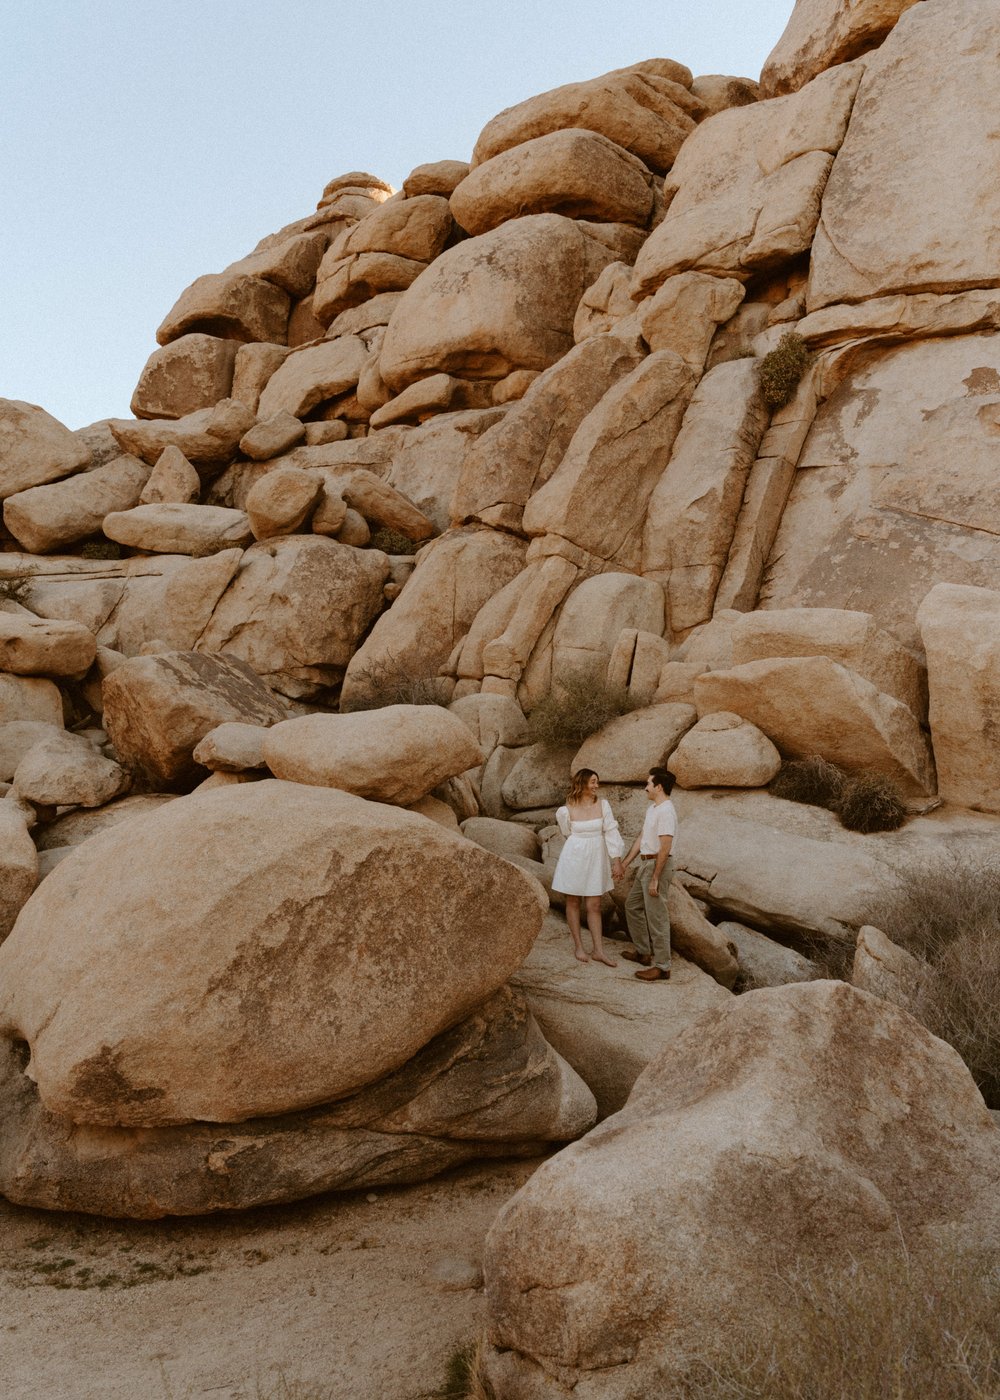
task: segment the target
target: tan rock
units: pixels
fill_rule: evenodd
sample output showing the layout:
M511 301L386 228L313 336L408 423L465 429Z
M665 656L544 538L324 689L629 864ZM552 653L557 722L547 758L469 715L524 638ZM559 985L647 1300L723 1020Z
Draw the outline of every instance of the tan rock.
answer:
M483 435L504 418L507 409L491 407L484 409L461 411L434 418L418 426L398 431L383 479L422 512L432 523L436 532L444 532L452 521L451 505L457 482L463 472L467 458ZM381 435L372 434L374 441Z
M347 521L348 509L340 490L335 483L325 480L311 519L311 527L314 533L335 538L344 530ZM353 544L354 540L347 538L342 543ZM365 525L365 532L369 528ZM367 538L362 543L367 543Z
M593 969L576 964L569 952L569 937L564 920L550 912L526 960L511 980L523 994L546 1038L594 1091L601 1119L623 1107L639 1074L703 1011L728 1004L732 995L686 959L674 958L670 986L656 989L661 995L637 997L631 967L622 961L615 972L595 983Z
M737 279L713 277L703 273L686 272L667 279L650 299L640 304L639 322L644 339L652 351L669 349L680 355L696 374L702 374L713 337L719 325L724 324L735 314L745 297L745 288Z
M670 460L651 495L643 529L642 573L663 582L666 590L671 631L675 636L710 618L732 544L748 478L768 421L753 360L739 360L716 366L698 384L674 444Z
M186 334L200 332L237 341L261 341L278 344L285 340L290 306L289 294L271 283L253 275L220 273L203 275L187 288L158 327L156 337L159 345L166 345Z
M391 185L368 172L353 171L335 177L327 183L316 207L321 210L328 207L342 208L346 217L361 217L370 210L362 204L360 213L355 212L358 196L363 196L369 205L383 203L396 192Z
M49 679L17 676L0 671L0 726L19 721L33 721L63 727L63 713L61 696L58 687Z
M757 725L786 757L806 757L818 754L852 772L871 768L892 778L906 795L927 795L935 790L934 766L928 745L912 712L898 701L876 689L869 681L824 656L755 661L726 671L711 671L696 679L695 688L699 714L730 710Z
M691 92L708 108L708 116L735 107L744 106L760 100L761 93L759 84L751 79L736 76L711 74L697 76L691 86Z
M104 519L110 511L130 510L137 505L150 474L149 466L132 456L119 456L108 464L47 485L34 487L7 498L4 504L4 522L16 541L32 553L42 553L59 549L101 531Z
M112 672L104 681L104 724L119 761L132 772L142 775L161 788L177 788L201 776L192 757L195 746L218 724L234 721L268 725L286 718L285 707L243 660L235 657L192 652L169 652L132 658Z
M682 736L667 765L682 788L714 787L765 787L777 773L782 759L776 747L761 731L738 715L726 712L716 712L704 716Z
M725 921L716 926L719 934L736 947L741 975L748 989L783 986L790 983L810 981L821 977L820 968L806 957L751 928L735 922Z
M136 418L179 418L189 413L210 407L230 395L238 346L233 340L201 333L193 333L184 336L155 351L146 362L131 400L130 409Z
M38 805L57 807L67 806L100 807L122 795L130 785L130 779L119 765L98 753L86 739L57 729L32 746L20 761L13 777L14 791L24 799Z
M501 112L486 125L476 143L472 161L473 168L506 150L542 135L565 128L583 128L596 131L640 157L652 170L667 171L704 108L690 93L691 73L681 65L666 59L652 59L587 81L568 84L531 98Z
M239 571L198 640L197 649L241 658L273 688L290 697L310 696L339 682L358 643L383 605L382 588L389 575L388 558L379 551L358 549L318 536L287 536L254 545L243 554Z
M515 822L504 821L488 817L473 817L465 820L461 825L463 835L483 848L505 857L518 856L533 861L538 861L541 848L537 835L531 828Z
M168 446L160 455L148 478L136 504L144 505L168 502L173 503L190 504L198 501L201 493L201 482L197 472L177 446Z
M516 751L513 761L500 789L503 804L512 812L554 807L564 801L569 787L575 746L555 745L536 743Z
M263 756L263 739L267 732L266 727L238 722L225 722L208 732L200 741L193 751L194 762L215 772L236 773L267 767Z
M671 944L680 954L712 976L715 981L729 990L734 986L739 970L736 947L704 915L696 902L679 881L673 880L668 888L668 903Z
M418 817L327 790L268 782L237 785L166 806L150 817L104 833L66 859L45 883L45 896L4 954L4 1025L18 1027L29 1043L39 1095L49 1109L89 1123L151 1125L194 1121L231 1122L303 1108L342 1097L398 1068L433 1037L468 1014L505 981L529 949L543 913L533 886L504 862ZM67 899L73 900L76 936L53 941ZM455 957L458 933L490 953L477 959ZM422 957L403 956L415 920L422 928ZM177 919L204 924L205 938L181 938ZM356 903L360 871L379 898ZM118 1074L87 1074L82 1067L110 1059ZM225 869L203 858L206 847L227 850ZM173 969L168 981L151 973L165 956ZM373 1006L379 1004L384 1035L373 1034ZM27 973L41 959L48 970L42 979ZM286 925L291 908L300 909L294 931ZM116 967L113 991L107 980L108 966ZM328 1034L331 1014L340 1030Z
M447 803L432 795L428 795L409 805L408 810L418 814L434 822L448 831L458 834L460 830L458 819L454 811Z
M637 567L641 550L639 533L650 497L669 461L671 450L696 382L684 360L669 350L651 354L630 374L613 386L579 426L560 464L548 482L533 494L524 511L523 525L530 537L547 533L559 535L600 558ZM629 492L621 493L620 482L627 473Z
M91 631L78 623L58 621L3 612L0 616L0 671L18 675L83 677L93 663L96 653L96 639Z
M892 942L881 930L869 925L859 930L850 981L853 986L909 1010L917 999L929 972L928 965Z
M245 512L207 505L163 502L137 506L129 510L109 513L104 519L102 528L107 537L134 548L162 553L181 553L193 556L201 556L249 544L252 538L250 525Z
M926 651L930 724L941 797L957 805L1000 812L1000 765L992 735L1000 698L1000 649L997 644L997 619L1000 614L1000 593L991 589L939 584L932 589L921 604L917 618Z
M38 878L38 856L24 819L14 803L0 800L0 940L6 938L22 908L35 888Z
M336 261L339 257L371 253L384 253L427 264L434 260L443 249L452 232L452 215L446 198L439 195L423 194L378 206L334 244L324 263ZM321 267L319 279L325 275Z
M321 402L340 395L355 387L368 356L367 348L358 336L342 336L337 339L292 352L276 371L261 393L257 414L264 421L279 413L286 413L300 418Z
M878 52L867 58L865 77L852 113L850 129L823 198L823 212L811 259L807 304L810 311L835 302L858 301L889 292L944 292L982 285L995 259L994 239L998 213L996 185L981 162L970 158L956 160L956 153L979 151L993 109L997 58L1000 53L1000 19L989 0L910 6ZM872 225L889 189L893 192L893 233L888 240ZM955 105L950 95L958 89L969 94L968 101ZM941 85L941 72L948 71L948 83Z
M247 498L246 511L254 538L260 541L274 536L292 534L304 523L325 487L321 473L303 471L293 468L278 468L265 475L250 491Z
M327 338L335 338L342 335L362 335L368 332L387 325L402 296L402 292L384 292L377 294L360 305L346 309L331 322L326 333Z
M838 0L797 0L793 12L779 41L768 57L761 74L761 93L766 98L798 90L819 73L879 46L902 15L916 0L857 0L847 7Z
M346 423L340 419L327 422L310 422L303 425L304 431L305 446L319 446L344 441L348 436L348 428Z
M368 524L364 517L357 511L345 506L343 520L335 536L340 543L360 549L365 547L370 542L371 532ZM330 527L331 515L325 511L321 517L322 527ZM331 503L335 514L335 498Z
M124 822L130 823L157 810L166 803L178 799L172 794L135 794L120 798L100 808L94 809L81 808L62 814L46 825L37 836L37 845L40 852L57 848L63 850L81 844L98 833Z
M255 415L262 390L290 352L289 346L266 343L252 343L237 346L231 395L233 399L242 403Z
M313 312L321 324L331 322L343 312L387 292L400 293L409 287L426 268L426 263L388 252L365 252L341 257L335 261L325 262L321 272L326 274L318 283L313 299Z
M455 489L451 512L460 523L474 518L519 529L523 507L535 489L545 484L559 465L578 426L612 386L641 363L644 351L637 344L613 337L598 336L571 350L535 380L521 401L470 448Z
M466 723L487 758L497 746L515 747L528 744L528 729L525 717L516 701L500 695L473 694L454 700L448 708Z
M577 218L588 218L646 226L653 208L653 176L643 162L606 137L589 130L574 128L555 131L524 142L477 165L455 190L449 203L456 222L472 236L487 232L513 217L550 212Z
M700 662L689 663L678 661L667 661L661 667L654 692L650 699L653 704L676 702L695 704L694 682L708 668Z
M193 465L220 465L232 460L236 454L240 439L252 427L255 420L253 411L236 399L224 399L210 409L205 409L176 420L150 420L144 421L110 420L111 430L125 452L132 454L153 465L167 446L177 446Z
M884 1264L889 1249L912 1261L938 1258L943 1230L957 1248L994 1250L998 1236L996 1130L959 1056L904 1012L839 982L823 981L760 991L702 1014L645 1070L623 1111L545 1164L505 1209L488 1238L484 1264L491 1344L484 1375L499 1395L600 1394L591 1379L613 1374L620 1395L654 1395L681 1355L726 1360L749 1307L759 1327L791 1349L800 1341L805 1312L774 1288L775 1269L808 1277ZM746 1207L746 1227L734 1230L726 1211L737 1193ZM581 1201L601 1201L600 1211L581 1210Z
M732 664L737 665L777 657L824 655L862 676L879 690L906 705L919 720L926 716L926 675L911 653L892 636L879 628L875 618L870 613L819 608L761 610L743 615L732 629Z
M767 574L758 605L765 608L818 607L866 611L912 648L920 646L913 620L923 597L938 582L994 588L1000 567L1000 514L993 507L997 415L1000 411L1000 338L988 335L957 335L872 349L846 362L837 387L818 408L801 450L773 544L765 555Z
M87 446L66 427L40 407L20 401L0 398L0 499L37 486L58 480L80 470L89 463L91 454Z
M439 371L465 377L499 379L519 368L543 370L572 348L572 322L582 294L606 264L617 259L613 249L588 232L589 226L550 213L511 221L478 238L465 241L441 254L416 284L405 293L388 326L380 357L380 371L387 385L397 393L416 380Z
M842 66L817 78L800 92L768 102L721 112L693 133L671 172L665 191L670 201L665 218L644 245L635 265L633 296L652 294L669 277L689 269L743 278L756 271L781 265L809 249L819 217L820 204L835 154L842 143L863 67L858 63Z
M342 692L342 705L348 706L371 695L385 680L400 676L423 677L439 674L485 602L521 571L525 552L524 541L491 531L468 529L447 532L423 551L415 570L391 609L381 617L349 665Z
M324 230L297 233L289 237L263 241L254 252L225 268L219 276L230 277L239 274L261 278L283 289L293 297L302 298L310 291L315 281L317 270L328 243L328 235Z
M697 714L693 706L672 704L651 706L636 710L612 720L585 741L573 758L572 769L590 768L599 773L603 781L618 783L643 783L653 767L662 766L677 746L682 737L696 721Z
M600 682L605 681L609 662L616 643L623 629L628 628L662 634L664 622L664 604L662 588L653 581L622 573L605 573L585 580L574 589L561 610L553 637L553 684L569 675L582 673Z
M240 441L240 452L256 461L265 461L280 455L294 447L305 438L305 427L296 417L285 411L280 411L271 418L257 423Z
M469 172L469 164L463 161L453 160L443 160L419 165L413 169L403 182L403 193L407 200L419 195L437 195L448 198L457 186Z
M19 720L0 723L0 782L9 783L20 761L31 748L42 740L62 731L62 724L57 725L41 721L27 720Z
M441 412L488 408L493 402L492 387L489 382L476 382L460 379L443 373L433 375L412 384L371 414L370 428L377 429L396 423L420 423Z
M433 791L441 782L481 763L482 753L464 724L441 707L430 705L391 705L380 709L342 715L318 714L286 720L269 731L263 743L264 760L276 777L317 786L335 787L372 800L406 806Z

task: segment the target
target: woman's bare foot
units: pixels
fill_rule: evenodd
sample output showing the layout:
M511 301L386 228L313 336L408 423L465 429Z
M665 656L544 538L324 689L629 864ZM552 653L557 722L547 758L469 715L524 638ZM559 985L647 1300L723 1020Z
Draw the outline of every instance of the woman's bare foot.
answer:
M614 959L609 958L604 950L594 951L592 955L592 960L598 962L610 967L617 967L617 963Z
M575 958L582 963L589 963L591 960L590 956L581 948L574 949Z

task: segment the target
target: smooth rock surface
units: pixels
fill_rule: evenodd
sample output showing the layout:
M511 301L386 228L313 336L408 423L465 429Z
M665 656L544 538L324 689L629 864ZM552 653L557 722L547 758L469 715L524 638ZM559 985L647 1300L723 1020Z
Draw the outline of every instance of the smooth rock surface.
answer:
M775 745L754 725L734 713L714 712L703 716L681 738L666 765L682 788L715 787L765 787L776 774L781 764L781 757Z
M130 778L119 765L97 753L87 740L64 731L53 731L30 748L20 761L13 775L14 790L19 796L37 805L56 807L69 806L100 807L122 795L130 785Z
M249 544L253 536L246 512L216 506L171 502L135 506L130 510L110 513L105 516L102 528L107 537L134 548L160 553L183 554L198 557Z
M4 939L10 931L21 909L35 888L38 878L38 856L23 815L15 804L4 799L0 804L0 940Z
M90 630L78 623L0 612L0 671L20 675L53 676L81 679L93 663L96 653L96 639Z
M644 783L651 769L665 764L696 720L697 712L693 706L682 704L644 706L613 719L588 738L577 751L572 763L572 769L589 768L597 772L604 781L616 783Z
M211 407L230 394L238 345L232 340L200 333L183 336L152 353L142 371L129 407L136 418L178 418L192 412Z
M68 476L86 466L90 459L90 450L70 430L39 406L16 400L0 399L0 498Z
M111 461L92 470L16 493L4 501L4 524L18 542L32 554L54 551L101 532L104 519L109 513L127 511L138 505L151 474L149 466L134 456L119 454Z

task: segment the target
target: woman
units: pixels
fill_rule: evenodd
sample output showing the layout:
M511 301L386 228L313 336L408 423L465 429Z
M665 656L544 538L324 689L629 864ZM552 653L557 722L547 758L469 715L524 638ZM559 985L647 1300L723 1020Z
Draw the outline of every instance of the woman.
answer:
M617 966L604 950L602 939L601 896L611 889L620 872L620 859L625 849L617 823L609 804L599 798L599 779L595 771L583 768L573 776L566 804L558 809L556 818L560 831L567 838L553 875L552 888L566 895L566 917L573 941L575 957L585 963L591 960L583 948L581 936L581 899L586 900L586 918L592 941L592 959L611 967Z

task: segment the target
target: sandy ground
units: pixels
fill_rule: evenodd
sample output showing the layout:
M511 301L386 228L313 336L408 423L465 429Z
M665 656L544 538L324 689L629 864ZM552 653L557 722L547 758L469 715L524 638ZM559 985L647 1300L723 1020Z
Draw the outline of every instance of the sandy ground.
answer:
M475 1164L414 1186L329 1196L296 1205L229 1216L136 1223L48 1213L0 1204L0 1392L5 1400L338 1400L428 1400L442 1387L449 1354L482 1331L484 1303L481 1287L448 1287L439 1279L461 1264L479 1266L486 1232L499 1209L539 1165L533 1162Z

